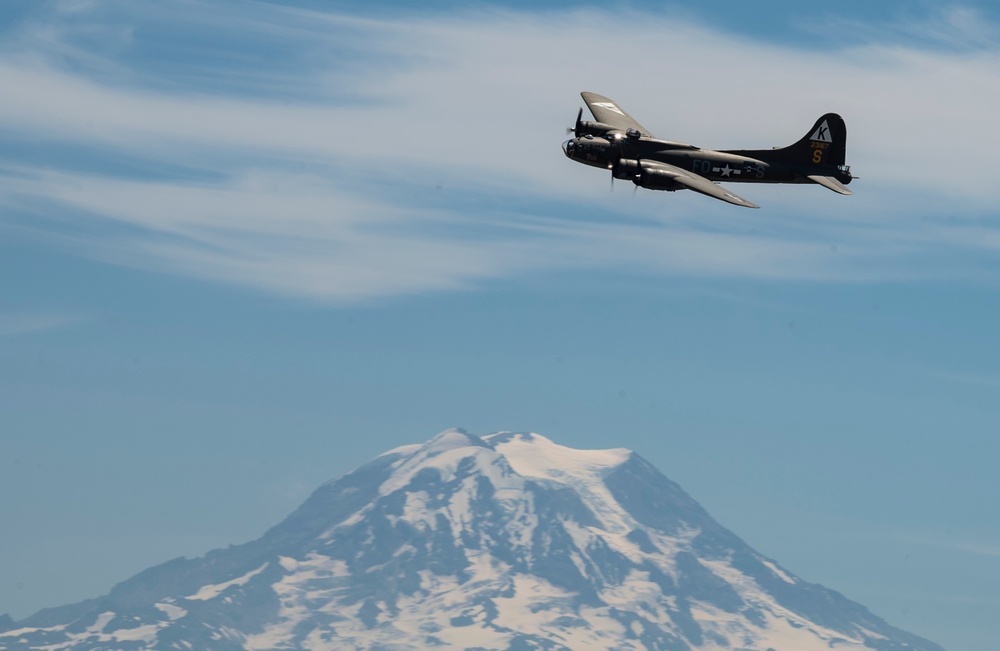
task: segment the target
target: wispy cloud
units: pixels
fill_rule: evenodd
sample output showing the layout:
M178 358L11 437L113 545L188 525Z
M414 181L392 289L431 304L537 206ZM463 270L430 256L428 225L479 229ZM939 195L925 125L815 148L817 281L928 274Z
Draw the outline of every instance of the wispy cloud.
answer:
M58 314L23 312L13 312L11 313L0 313L0 337L7 337L70 327L77 325L86 321L86 317L63 314Z
M833 31L857 42L896 43L902 45L917 43L924 46L939 47L954 51L968 51L995 48L1000 42L1000 30L978 8L960 4L939 4L922 3L911 8L921 13L902 14L892 23L866 24L841 14L829 17L822 22L824 31ZM802 24L804 30L817 31L813 25Z
M981 542L973 539L983 537L979 535L975 535L971 532L964 532L963 534L951 533L947 535L925 532L906 531L908 532L896 532L896 536L904 542L938 548L960 553L983 557L1000 558L1000 545L993 542Z
M991 126L1000 97L1000 47L988 37L959 52L876 41L821 53L756 42L669 17L580 11L563 14L487 10L433 18L375 19L249 3L247 11L193 0L156 7L115 2L60 3L61 11L24 24L0 51L0 85L12 90L0 107L0 136L14 153L0 159L0 201L8 222L98 259L331 301L470 287L485 280L558 268L628 267L660 273L818 280L895 280L935 274L982 273L967 255L996 255L1000 237L994 206L992 153L1000 143ZM834 196L819 187L740 189L766 208L750 215L699 196L608 191L607 177L564 160L557 146L585 88L614 96L656 133L710 147L764 147L793 141L825 110L841 111L850 127L849 160L862 177L852 198ZM18 155L28 143L44 142L50 154Z
M930 372L927 375L932 378L971 387L975 387L996 390L1000 389L1000 372L988 373L958 372L938 370Z
M1000 558L1000 545L994 544L953 543L949 546L954 549L976 555Z

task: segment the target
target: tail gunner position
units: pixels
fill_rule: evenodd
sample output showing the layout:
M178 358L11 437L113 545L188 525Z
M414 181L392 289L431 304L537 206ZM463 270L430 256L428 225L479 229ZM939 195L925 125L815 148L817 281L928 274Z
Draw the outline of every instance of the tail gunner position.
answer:
M763 150L709 150L678 142L657 139L610 99L591 92L582 92L582 96L596 121L583 121L581 108L573 131L575 137L562 145L566 156L583 164L610 170L613 178L631 180L639 187L670 191L689 189L736 205L753 208L760 207L719 186L716 181L751 183L815 183L841 194L853 194L846 186L853 178L845 161L847 127L839 115L832 113L821 116L802 139L788 147Z

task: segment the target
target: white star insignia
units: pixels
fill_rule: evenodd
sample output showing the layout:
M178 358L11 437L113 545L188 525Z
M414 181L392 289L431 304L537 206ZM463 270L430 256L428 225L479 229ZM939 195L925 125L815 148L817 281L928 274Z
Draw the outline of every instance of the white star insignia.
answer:
M595 102L592 106L604 108L624 116L623 111L614 104L610 102Z

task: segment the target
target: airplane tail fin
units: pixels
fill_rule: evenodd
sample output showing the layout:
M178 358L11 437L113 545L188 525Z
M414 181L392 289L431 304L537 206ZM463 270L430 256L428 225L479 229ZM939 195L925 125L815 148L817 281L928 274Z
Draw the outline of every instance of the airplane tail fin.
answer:
M828 113L819 118L802 139L787 147L773 150L771 159L808 167L815 166L845 166L847 130L844 120L837 113Z

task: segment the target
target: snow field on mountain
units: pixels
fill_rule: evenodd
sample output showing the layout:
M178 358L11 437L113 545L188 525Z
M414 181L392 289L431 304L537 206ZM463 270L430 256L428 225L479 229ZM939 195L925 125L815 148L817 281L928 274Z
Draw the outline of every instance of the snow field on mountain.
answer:
M265 570L269 563L264 563L260 567L237 578L223 583L217 584L206 585L200 588L196 594L184 597L189 600L208 600L216 597L227 589L232 586L243 586L251 579Z
M279 616L276 623L270 626L262 633L247 636L245 647L250 650L282 648L294 642L297 632L296 628L301 622L309 620L316 612L324 612L337 603L336 598L349 573L345 561L311 552L305 559L299 560L283 556L279 560L281 567L289 572L271 586L279 599Z
M609 532L627 533L634 528L634 522L623 516L623 511L605 485L603 479L607 472L625 462L632 452L623 448L604 450L578 450L558 445L543 436L532 433L509 438L495 444L497 451L503 455L513 470L523 477L566 485L576 490ZM488 442L497 440L502 435L492 435L483 438Z
M514 596L495 599L499 613L494 624L515 631L530 631L562 644L572 649L593 649L614 647L621 649L641 649L642 647L622 644L624 629L619 622L608 616L606 608L584 608L578 610L575 604L575 594L568 592L532 575L517 574L514 578Z
M774 574L787 583L794 585L797 580L790 576L772 562L766 559L760 557L759 561L774 573Z
M466 458L472 459L478 468L493 484L497 489L509 488L516 489L523 485L523 480L510 472L510 467L505 463L494 463L498 456L495 450L482 444L474 445L470 436L459 430L447 430L396 463L391 477L380 486L380 494L384 496L401 489L410 484L417 473L431 468L440 472L441 480L447 482L454 478L459 465ZM397 449L409 449L409 445Z
M162 603L155 603L155 607L163 612L172 621L179 619L187 615L188 611L172 603Z
M116 618L116 612L106 611L97 616L94 622L83 631L78 633L67 632L65 642L57 644L46 645L43 651L58 651L82 644L91 645L94 649L103 647L114 648L115 643L142 642L150 645L156 641L158 631L168 625L168 621L157 624L144 624L129 628L118 629L106 634L104 630L110 622ZM0 637L9 636L13 637L39 631L54 632L65 630L68 626L57 626L42 628L28 628L2 633Z
M791 649L798 651L825 651L832 643L840 651L863 651L869 649L860 638L847 638L844 634L821 626L785 608L759 586L752 578L733 568L725 561L713 561L701 559L700 563L733 586L744 601L760 610L768 623L760 630L748 630L745 620L731 613L703 607L704 624L717 623L716 630L739 631L743 637L740 643L745 645L747 639L754 639L760 648ZM778 578L791 578L779 570Z
M495 561L485 554L479 553L471 556L470 579L461 584L454 576L440 576L427 571L421 571L421 589L416 595L400 597L395 605L395 614L384 601L375 605L380 609L374 629L369 629L358 615L363 603L347 609L339 604L337 590L318 591L309 589L311 583L324 578L323 573L330 571L339 574L343 562L314 555L310 563L296 563L293 571L273 587L281 596L280 623L249 639L247 649L264 649L279 648L292 642L299 625L317 611L339 615L338 620L330 623L324 635L311 635L302 646L317 651L323 651L347 648L354 643L363 648L374 639L380 644L389 644L431 636L459 648L463 646L480 646L491 647L501 643L506 634L490 629L473 626L455 627L451 619L469 612L468 605L485 596L493 595L503 584L502 574L509 568L494 566Z

